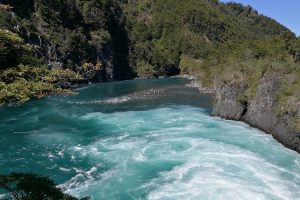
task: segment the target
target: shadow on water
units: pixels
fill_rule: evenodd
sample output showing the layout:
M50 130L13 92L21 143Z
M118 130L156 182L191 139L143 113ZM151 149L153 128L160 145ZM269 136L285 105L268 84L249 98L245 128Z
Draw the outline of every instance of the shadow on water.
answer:
M171 78L167 79L137 80L90 85L77 90L79 95L63 97L49 97L39 100L32 100L22 105L14 107L4 107L0 108L0 134L10 134L31 133L38 132L42 130L46 131L47 127L54 127L57 132L76 132L77 135L87 135L99 129L99 126L92 126L89 124L84 124L78 123L78 119L91 113L108 113L138 111L143 111L168 107L173 108L180 106L191 106L201 108L209 115L211 112L211 107L212 101L210 96L199 93L198 89L184 86L191 80L180 78ZM109 134L109 129L106 133Z
M169 106L171 107L180 105L184 105L204 108L208 114L211 112L212 104L212 97L209 95L199 93L198 89L184 86L190 82L190 80L182 78L170 78L168 79L138 80L114 82L90 85L77 89L78 95L63 97L48 97L41 100L33 100L17 107L6 107L0 108L1 115L0 120L5 120L11 117L11 121L18 116L33 115L41 114L41 112L54 112L57 114L61 113L71 115L82 115L93 112L101 112L105 113L133 111L146 110Z
M211 112L212 102L211 96L202 94L200 94L197 88L185 87L185 80L175 80L153 80L145 82L139 80L114 84L108 83L110 84L99 85L89 88L84 91L78 91L82 94L66 102L69 104L75 104L85 106L88 110L92 110L92 112L119 112L134 111L154 109L156 108L181 105L191 106L204 108L209 113ZM102 92L95 93L95 89ZM88 96L93 98L86 98L83 96Z
M199 93L198 89L184 86L191 80L180 78L171 78L167 79L137 80L88 85L84 87L77 89L78 95L63 97L59 96L53 97L49 97L39 100L32 100L22 105L14 107L4 107L0 108L0 134L31 133L42 130L46 130L47 127L54 126L56 131L61 132L76 132L79 136L93 132L89 124L81 124L77 122L79 118L91 113L109 113L135 111L143 111L167 107L174 108L178 106L191 106L201 108L209 115L211 113L212 101L210 96ZM92 128L98 129L98 125Z

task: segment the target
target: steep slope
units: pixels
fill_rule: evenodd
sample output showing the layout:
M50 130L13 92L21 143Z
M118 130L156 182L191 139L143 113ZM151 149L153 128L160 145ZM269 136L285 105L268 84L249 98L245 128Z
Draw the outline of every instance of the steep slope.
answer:
M286 146L300 152L300 92L299 88L300 84L300 65L295 55L300 46L295 38L290 38L290 41L281 38L278 38L267 41L258 41L244 44L239 49L239 45L229 46L224 46L217 51L216 56L225 55L221 52L227 51L227 57L222 59L222 62L216 62L215 58L208 59L203 66L198 69L204 85L214 89L216 94L215 103L213 114L224 118L245 121L251 125L272 134L276 139Z
M238 42L255 39L267 39L290 31L270 18L259 15L252 7L244 7L239 4L223 4L216 0L170 1L147 0L135 1L99 0L88 1L84 0L49 1L41 0L1 0L0 29L8 30L18 34L25 42L33 46L37 57L41 59L39 63L47 64L51 68L59 69L66 68L79 72L84 70L82 66L93 66L101 64L101 69L93 76L94 81L121 80L135 78L136 72L140 76L167 76L179 74L179 62L188 56L198 60L204 60L211 54L218 45L227 42ZM19 63L26 64L38 64L35 62L20 61L16 63L1 63L1 67L13 67Z
M130 62L140 76L166 76L178 73L177 67L179 66L182 73L199 77L202 86L214 91L216 96L213 114L227 119L242 120L273 135L279 141L286 146L300 152L300 73L299 54L300 46L299 39L289 30L275 21L265 16L260 15L252 7L234 3L225 4L212 0L192 0L188 1L172 0L159 1L155 0L144 0L140 1L129 1L123 6L127 17L127 26L132 45L130 51Z
M78 1L72 0L62 1L56 0L52 1L38 0L24 0L26 1L3 0L2 4L8 4L13 7L9 10L1 9L0 22L0 28L9 30L16 33L28 43L34 46L37 55L45 60L48 66L56 69L67 68L76 71L81 71L84 64L96 65L101 62L102 68L94 78L102 81L111 80L120 80L133 78L134 74L130 70L126 56L126 43L119 42L127 39L122 26L122 16L118 10L118 5L111 1L107 1L95 0L91 1L79 0ZM122 34L122 39L115 33Z
M144 75L148 76L152 74L161 75L173 75L178 73L179 62L188 56L200 61L205 60L209 55L214 53L214 49L220 44L227 42L240 43L246 40L263 39L268 39L282 34L286 32L292 34L289 30L270 18L260 15L252 8L233 3L225 4L215 0L192 0L188 1L172 0L158 1L160 0L142 0L138 1L129 1L123 5L124 11L127 18L127 27L131 41L130 56L130 65L136 69L139 75Z
M52 1L38 0L26 0L22 1L14 0L2 0L0 4L0 68L0 104L23 102L32 97L42 97L46 95L57 94L68 94L73 93L64 89L90 82L96 82L131 79L135 77L128 63L128 42L127 34L124 28L124 19L120 7L115 1L95 0L91 1L81 0L68 0L64 1L56 0Z

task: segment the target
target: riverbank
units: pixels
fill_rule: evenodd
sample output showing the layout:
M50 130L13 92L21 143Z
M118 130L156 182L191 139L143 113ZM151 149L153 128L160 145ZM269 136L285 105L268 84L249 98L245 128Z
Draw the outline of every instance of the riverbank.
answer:
M257 89L256 95L250 100L240 98L245 93L246 87L242 84L235 84L218 86L216 89L211 89L203 86L195 77L186 75L175 76L191 80L186 86L198 89L200 93L212 95L214 98L212 111L212 115L226 119L246 122L248 124L253 127L261 130L268 134L270 134L280 143L286 147L300 153L300 135L295 125L294 118L290 113L286 113L283 115L278 115L277 110L278 109L277 102L276 91L278 90L279 80L282 77L273 76L260 80ZM76 88L83 84L72 84L67 88ZM52 94L44 95L42 96L47 96Z
M231 120L241 121L245 122L251 126L259 129L263 131L267 134L271 134L277 141L286 147L300 153L300 134L296 126L293 114L286 112L282 115L278 114L278 97L276 96L279 86L279 82L282 77L274 75L267 77L261 79L258 84L256 93L251 100L241 98L247 88L242 84L219 85L215 90L207 90L207 88L202 88L201 84L194 80L190 85L192 87L198 87L200 92L206 93L208 92L214 96L213 108L212 115L226 119Z

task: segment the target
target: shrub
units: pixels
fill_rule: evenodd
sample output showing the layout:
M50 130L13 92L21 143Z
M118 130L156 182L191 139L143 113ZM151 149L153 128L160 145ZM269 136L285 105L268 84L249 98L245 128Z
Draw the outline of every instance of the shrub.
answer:
M0 71L0 104L17 104L22 103L27 101L31 98L41 98L48 95L70 95L75 93L70 90L62 89L61 87L64 83L82 81L83 77L77 73L71 70L59 70L57 69L53 70L49 70L45 67L34 67L26 65L19 65L19 66Z
M55 186L54 182L47 177L40 176L35 174L13 173L9 175L0 175L0 189L5 190L12 199L19 200L78 200L78 199L67 194L64 194L60 189ZM86 197L81 200L86 200L91 199L88 197Z

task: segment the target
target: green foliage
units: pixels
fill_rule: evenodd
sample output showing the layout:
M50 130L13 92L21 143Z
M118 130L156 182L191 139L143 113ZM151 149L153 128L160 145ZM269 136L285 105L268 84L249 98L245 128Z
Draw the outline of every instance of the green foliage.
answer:
M110 35L108 31L107 24L108 17L104 8L104 1L100 0L86 1L88 0L68 0L64 1L58 0L49 1L39 0L26 0L22 1L14 0L4 0L3 3L12 5L14 14L5 11L0 14L0 28L7 30L12 30L18 33L23 39L18 43L26 41L30 43L33 48L31 52L25 52L24 47L15 49L16 42L7 41L4 45L8 43L12 46L4 53L9 56L14 55L19 52L26 54L22 60L18 60L14 63L11 62L6 64L5 67L13 67L21 63L26 64L35 65L29 60L34 57L31 53L35 53L45 58L50 61L61 61L65 67L74 70L86 62L96 63L98 59L102 59L104 53L110 53L107 46L111 40ZM7 57L3 60L9 61L13 57ZM1 31L0 33L0 48L1 46ZM1 48L0 49L1 56Z
M49 73L41 79L44 81L48 83L60 83L71 82L75 82L83 79L83 78L80 74L68 69L65 70L61 69L56 69L49 71Z
M60 69L53 70L49 70L45 67L33 67L26 65L19 65L19 66L5 70L0 71L0 104L6 103L11 104L22 103L29 100L31 98L40 98L49 95L69 95L74 93L69 90L61 88L61 85L67 82L75 83L84 80L82 76L75 72L70 70L58 70Z
M20 200L77 200L77 198L71 196L63 193L60 189L56 187L53 181L46 177L36 175L36 174L12 173L9 175L0 175L0 188L5 190L9 195L11 199ZM86 200L91 199L88 197L86 197L81 200Z
M1 83L0 92L0 105L5 103L10 104L23 103L27 101L31 98L41 98L48 95L61 95L72 94L74 93L68 90L65 90L55 86L52 84L40 81L36 82L29 81L23 80L17 80L12 83L8 84L3 83L5 82L0 82Z
M3 21L0 26L6 29L17 26L24 31L18 33L38 47L41 54L51 61L61 60L65 68L73 69L75 71L85 63L95 64L100 60L104 67L113 65L113 74L116 79L132 78L134 74L128 66L128 60L130 66L139 74L175 75L179 72L178 68L181 55L186 55L197 60L205 60L220 43L231 42L235 44L245 40L265 39L280 35L294 37L292 33L272 19L260 15L252 8L233 3L223 4L216 0L212 1L202 0L183 1L179 0L167 0L163 1L153 0L128 1L86 0L47 1L39 0L35 1L31 0L22 1L5 0L2 3L11 4L16 15L8 20L9 12L0 17ZM27 56L27 63L21 62L6 65L11 68L21 63L27 64L32 56Z
M137 75L138 73L139 77L146 78L152 78L153 76L157 77L158 75L156 73L154 66L153 66L148 63L146 63L142 61L139 63L137 63L138 68L137 69Z
M0 70L15 66L19 64L19 63L28 64L34 64L41 63L41 59L40 61L35 55L33 46L25 43L23 39L22 39L16 34L8 30L0 28Z
M219 84L244 82L247 86L247 93L243 95L249 98L255 96L257 83L265 74L275 72L294 74L294 62L300 59L296 54L300 49L300 40L290 31L272 19L258 14L252 7L234 3L222 3L217 0L192 0L188 1L176 0L142 0L136 1L114 0L69 0L61 1L27 0L23 1L11 0L5 0L1 2L12 5L14 14L5 10L0 13L0 64L2 70L0 75L2 102L22 102L31 97L40 97L39 93L48 94L60 92L60 88L77 82L96 79L101 76L98 80L119 80L133 78L136 74L141 77L178 75L180 71L200 77L203 85L209 87L215 87ZM54 70L48 70L40 61L37 56L45 57ZM63 70L58 68L50 63L61 62ZM19 86L24 84L24 92Z
M103 68L102 64L100 62L96 62L98 63L94 65L95 64L89 63L84 63L81 67L77 69L81 75L83 77L87 79L92 79L96 74L97 73L104 69Z
M184 74L197 75L199 73L199 69L201 68L203 64L203 60L195 59L187 55L183 54L182 54L180 58L180 62L179 66L181 70L182 73Z
M0 74L0 81L4 82L8 84L18 80L37 81L41 81L44 76L48 75L50 71L45 67L44 66L40 67L34 67L27 65L23 65L21 64L16 67L7 69L6 70L2 70Z
M300 94L299 88L300 82L300 68L299 64L293 64L293 65L289 67L293 69L290 73L286 73L286 75L281 81L281 89L278 93L277 95L279 107L280 111L281 109L281 113L284 112L296 112L298 108L299 110ZM290 106L292 105L297 105L295 106Z
M279 37L274 37L276 38L261 40L247 40L238 44L230 42L219 44L205 60L202 64L198 66L198 70L192 69L201 74L201 77L204 81L204 85L212 87L210 84L216 81L220 83L232 81L245 81L255 89L255 83L268 71L288 71L291 67L285 67L294 63L293 59L293 55L289 54L286 42Z
M134 67L139 74L144 72L140 68L140 63L145 63L150 66L154 66L155 71L159 74L163 73L166 69L175 68L182 64L182 55L190 57L196 60L204 60L211 55L213 56L217 47L221 44L226 43L238 44L244 41L263 40L286 34L295 37L290 31L275 21L267 17L260 15L251 7L245 7L240 4L233 3L223 4L218 1L196 0L187 1L175 0L166 0L162 1L154 0L141 0L139 1L129 1L124 6L127 19L127 26L131 43L129 55L130 57L130 65ZM267 53L269 53L262 50L257 56L262 56Z
M296 48L294 45L297 39L282 36L278 36L273 38L261 40L247 40L238 44L230 42L219 44L217 48L212 51L213 53L208 56L203 62L197 62L197 59L190 57L182 56L181 65L181 69L186 72L199 75L202 85L207 87L214 88L220 85L227 84L242 84L246 86L245 93L241 94L238 100L245 103L255 97L258 83L264 77L269 77L276 76L280 77L280 84L278 90L276 92L276 113L281 116L289 114L289 116L294 116L295 127L300 127L299 111L300 109L300 94L299 90L300 84L300 64L296 62L293 55Z

